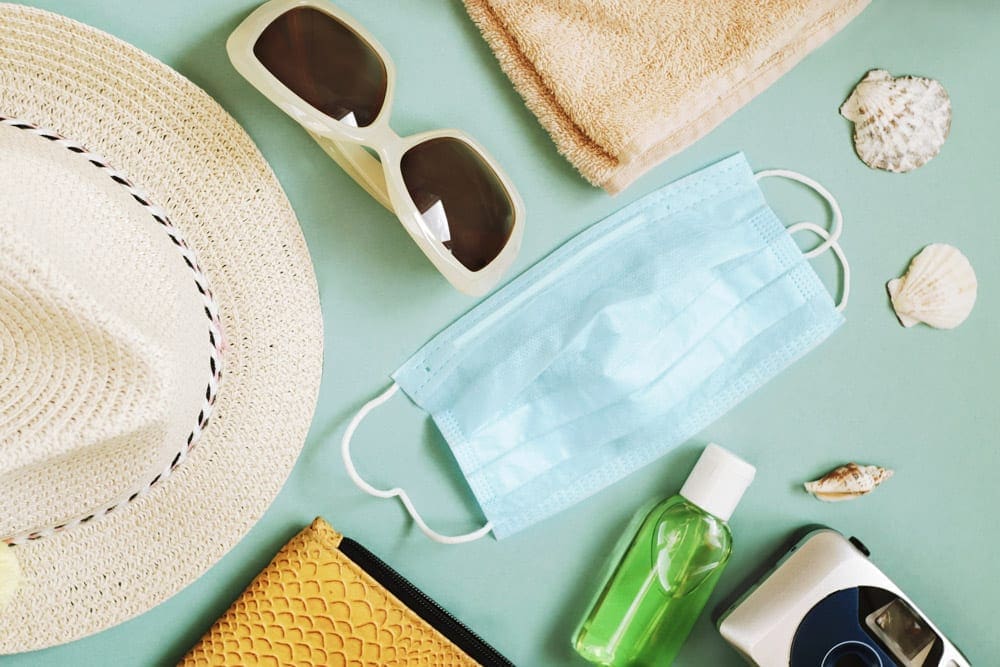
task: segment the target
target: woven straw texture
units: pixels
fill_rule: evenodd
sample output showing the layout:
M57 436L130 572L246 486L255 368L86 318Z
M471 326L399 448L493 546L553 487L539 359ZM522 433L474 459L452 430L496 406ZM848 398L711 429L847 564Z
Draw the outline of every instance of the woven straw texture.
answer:
M338 550L342 536L320 517L287 544L180 663L180 667L202 667L236 665L294 665L314 667L380 666L393 667L476 667L474 660Z
M262 156L237 123L199 88L148 55L108 35L57 15L15 5L0 4L0 113L52 129L103 155L162 207L196 253L215 295L226 340L223 374L213 416L199 443L175 473L131 504L74 528L14 548L26 577L10 606L0 613L0 653L33 650L83 637L142 613L189 584L230 549L261 516L283 484L301 449L315 406L322 363L322 326L316 283L306 247L291 207ZM99 487L94 467L80 465L78 474ZM39 497L59 491L54 478Z
M175 456L178 466L187 455L189 434L193 447L216 394L221 337L216 319L205 315L218 311L205 277L197 270L197 259L174 228L160 222L133 195L134 189L114 180L101 158L74 144L17 121L0 120L0 337L0 406L0 538L14 545L77 526L82 519L128 503L133 494L142 495L153 479L169 477ZM180 259L184 250L191 256L192 268ZM60 196L51 196L56 183Z

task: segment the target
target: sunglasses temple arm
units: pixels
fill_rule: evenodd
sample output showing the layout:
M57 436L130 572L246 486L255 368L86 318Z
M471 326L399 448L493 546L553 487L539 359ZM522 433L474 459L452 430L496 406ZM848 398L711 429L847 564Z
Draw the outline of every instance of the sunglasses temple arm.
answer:
M323 150L381 205L391 212L394 210L388 196L382 165L359 145L346 142L339 142L311 132L310 134Z

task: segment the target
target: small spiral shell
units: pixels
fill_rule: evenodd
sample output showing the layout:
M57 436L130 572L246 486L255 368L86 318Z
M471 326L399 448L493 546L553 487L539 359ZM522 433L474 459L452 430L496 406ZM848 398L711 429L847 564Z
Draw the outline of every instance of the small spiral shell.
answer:
M892 470L873 465L862 466L852 462L833 470L817 480L803 484L805 489L816 498L825 502L837 502L854 499L866 495L894 474Z

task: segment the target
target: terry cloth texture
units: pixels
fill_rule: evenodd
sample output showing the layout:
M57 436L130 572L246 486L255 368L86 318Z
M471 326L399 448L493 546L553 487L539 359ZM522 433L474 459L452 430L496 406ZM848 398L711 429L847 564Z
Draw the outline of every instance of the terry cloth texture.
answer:
M590 182L615 195L652 167L698 140L780 77L859 14L871 0L511 0L464 0L468 13L481 30L507 75L563 153Z

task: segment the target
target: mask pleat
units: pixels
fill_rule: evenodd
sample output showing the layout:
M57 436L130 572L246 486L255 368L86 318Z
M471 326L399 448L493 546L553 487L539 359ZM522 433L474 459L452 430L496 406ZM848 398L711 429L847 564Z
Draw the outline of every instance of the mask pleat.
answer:
M817 336L827 336L840 325L841 319L831 313L821 297L817 297L789 314L789 319L778 326L778 330L786 334L795 326L799 333L789 338L785 346L775 349L762 340L748 345L733 362L736 372L727 366L718 370L703 383L701 390L714 396L715 400L706 403L697 396L685 401L672 410L621 439L581 451L572 464L560 466L505 495L497 496L499 502L482 506L488 516L502 507L502 516L508 519L501 524L499 535L513 533L563 508L580 502L604 486L618 481L633 471L662 456L664 443L685 441L695 436L708 424L724 414L744 397L748 386L755 387L771 378L786 367L785 358L797 359L811 349Z
M739 355L743 347L781 320L785 312L767 307L767 302L800 303L804 300L798 288L784 278L787 270L777 272L765 286L748 287L750 294L732 293L719 300L717 317L703 317L702 330L676 332L662 346L665 351L674 346L681 347L684 340L698 341L680 354L665 357L660 365L649 359L652 373L628 382L617 382L603 406L587 405L575 419L565 420L563 416L581 402L586 391L571 385L558 400L550 397L542 403L557 407L558 422L554 427L550 420L536 419L528 423L508 414L490 426L471 435L480 452L504 451L500 459L480 459L480 470L466 471L468 476L484 475L489 478L487 484L499 494L507 493L533 478L545 475L552 468L601 443L616 441L670 410L691 394L698 393L703 383L730 359ZM522 410L522 417L534 418L535 412ZM546 429L540 433L532 433L531 427Z
M578 375L593 375L600 368L583 368L590 361L599 366L607 361L587 357L603 350L628 350L656 337L660 330L671 325L668 317L697 302L699 294L718 281L717 263L746 263L747 258L765 249L761 238L751 227L728 230L724 249L706 251L701 220L688 216L666 218L645 224L644 233L625 239L631 263L597 260L595 266L583 265L554 286L542 298L526 301L515 319L507 320L480 336L475 345L484 354L463 359L462 367L447 376L446 383L463 388L454 397L454 402L437 410L450 410L462 430L469 433L499 416L510 403L520 401L525 390L539 386L538 379L559 360L574 356ZM600 288L581 296L579 284L599 280ZM531 332L516 325L524 321L540 323ZM603 346L599 341L620 338L618 344ZM674 289L664 290L662 286L674 284ZM483 395L491 396L491 401L481 401ZM495 364L497 358L505 359L502 365ZM621 249L613 244L607 250Z
M629 474L695 434L827 336L843 321L816 275L764 199L743 156L736 156L654 193L583 232L429 342L393 376L405 393L434 417L497 536L503 537L573 504Z

